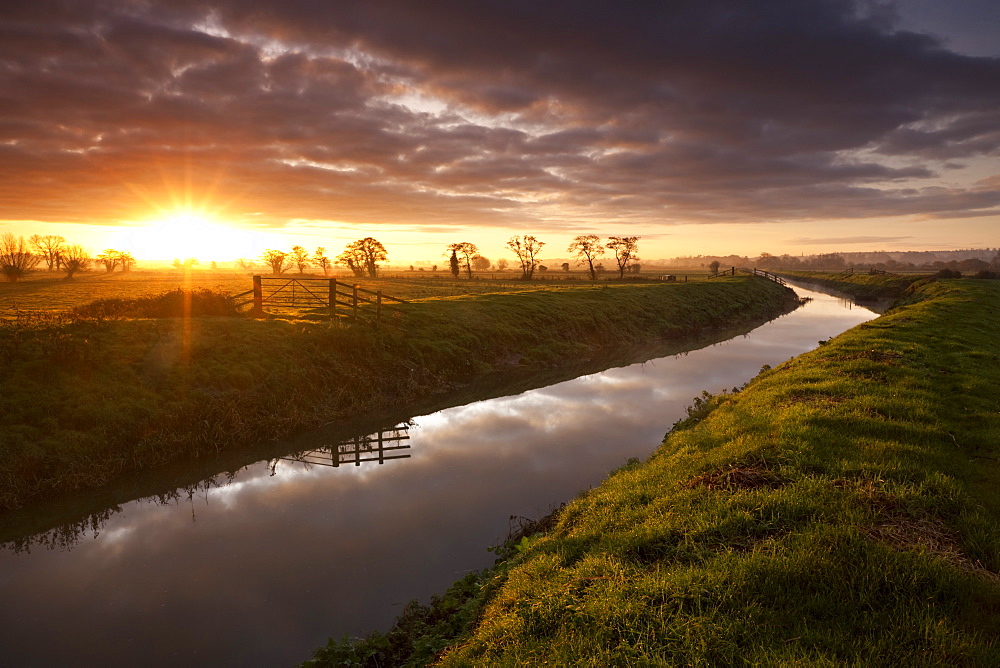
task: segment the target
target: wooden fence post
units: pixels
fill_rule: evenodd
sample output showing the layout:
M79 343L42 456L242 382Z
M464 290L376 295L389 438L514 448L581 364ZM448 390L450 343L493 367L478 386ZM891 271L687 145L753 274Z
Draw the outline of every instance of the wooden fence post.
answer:
M335 317L336 313L337 282L337 281L334 277L329 279L328 296L328 301L329 311L331 319Z
M262 284L261 275L253 275L253 311L255 316L259 317L263 315L263 305Z
M352 315L356 320L358 316L358 295L359 287L356 283L353 286L352 307L353 311Z

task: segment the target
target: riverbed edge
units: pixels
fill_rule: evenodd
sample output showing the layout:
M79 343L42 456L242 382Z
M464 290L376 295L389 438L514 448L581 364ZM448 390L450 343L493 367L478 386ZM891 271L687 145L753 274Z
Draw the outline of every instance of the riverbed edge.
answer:
M986 665L997 663L1000 616L1000 510L990 483L1000 471L996 404L1000 373L989 333L1000 327L1000 288L985 281L938 281L918 283L891 311L761 375L742 392L720 398L713 412L688 428L675 429L647 463L632 462L557 513L550 530L513 537L495 568L468 576L428 606L411 606L401 625L363 641L333 640L304 665L336 665L345 660L382 660L393 650L392 665L420 665L435 658L445 665L502 665L577 662L635 665L650 663L852 663Z

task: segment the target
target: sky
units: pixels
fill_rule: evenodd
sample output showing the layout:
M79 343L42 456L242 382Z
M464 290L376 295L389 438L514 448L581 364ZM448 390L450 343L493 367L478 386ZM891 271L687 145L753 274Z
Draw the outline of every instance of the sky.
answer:
M686 0L671 1L403 0L6 0L0 9L0 234L58 234L97 251L110 246L149 260L183 257L225 261L295 244L337 253L352 240L371 235L385 243L391 263L439 262L448 243L469 241L491 259L513 255L502 247L511 235L532 234L547 244L542 256L567 257L566 246L577 234L638 235L644 259L685 255L948 249L1000 246L1000 3L990 0Z

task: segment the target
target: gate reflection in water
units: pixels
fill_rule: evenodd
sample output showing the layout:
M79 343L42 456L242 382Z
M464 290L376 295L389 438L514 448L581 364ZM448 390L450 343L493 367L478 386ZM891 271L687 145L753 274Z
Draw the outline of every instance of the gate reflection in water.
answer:
M386 460L410 458L410 453L398 454L402 450L409 450L409 429L414 423L406 422L389 429L357 437L329 446L302 451L292 455L271 460L269 464L272 476L276 474L279 461L292 462L309 465L327 466L336 468L349 463L359 467L364 462L376 462L382 465Z

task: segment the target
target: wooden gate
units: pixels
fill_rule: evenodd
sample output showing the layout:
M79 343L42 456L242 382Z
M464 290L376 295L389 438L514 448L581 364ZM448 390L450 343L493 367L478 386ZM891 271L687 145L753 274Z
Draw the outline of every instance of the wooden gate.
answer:
M377 322L381 321L385 311L401 314L400 310L391 304L406 304L405 300L383 294L381 290L371 291L357 285L340 282L335 278L312 278L270 277L255 275L253 279L253 289L235 296L235 298L253 296L237 305L253 304L253 314L260 316L265 313L265 305L296 307L326 308L331 318L338 317L364 318Z

